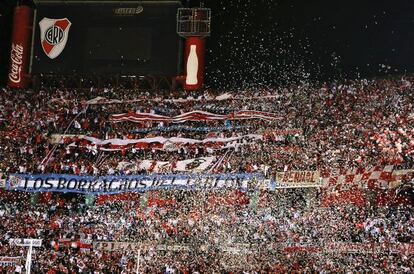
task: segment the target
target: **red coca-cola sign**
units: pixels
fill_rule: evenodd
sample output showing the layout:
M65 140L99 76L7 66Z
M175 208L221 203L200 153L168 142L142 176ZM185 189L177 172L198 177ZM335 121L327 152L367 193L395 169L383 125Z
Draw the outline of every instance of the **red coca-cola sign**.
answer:
M30 44L32 31L33 17L33 9L28 6L22 5L16 7L14 11L14 15L12 39L11 45L10 58L10 64L8 78L8 86L12 88L26 88L28 83L28 66L30 54Z
M205 40L201 37L187 37L186 40L186 45L184 54L185 58L186 76L184 85L184 89L188 91L195 90L202 88L204 81L205 59Z
M9 81L16 84L21 82L22 80L22 74L21 76L22 70L23 59L24 47L21 45L12 43L12 47L10 55L11 60L9 76Z

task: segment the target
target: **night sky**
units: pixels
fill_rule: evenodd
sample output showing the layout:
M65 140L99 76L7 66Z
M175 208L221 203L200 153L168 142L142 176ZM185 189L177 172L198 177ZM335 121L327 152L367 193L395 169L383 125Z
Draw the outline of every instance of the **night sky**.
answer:
M207 54L206 83L208 87L228 89L233 88L279 86L284 86L303 82L328 81L364 77L371 77L414 72L414 0L349 0L345 1L335 0L206 0L204 4L212 9L212 34L207 43ZM8 36L11 21L7 17L6 4L16 0L0 0L1 40L1 50L0 69L4 80L7 69L4 60L10 43ZM190 0L191 4L198 2Z
M206 6L212 7L212 34L208 41L207 70L207 85L217 88L234 88L254 86L284 86L303 81L331 81L336 79L368 77L414 72L414 0L378 0L374 1L362 0L357 1L351 0L344 1L322 0L301 1L291 0L206 0Z

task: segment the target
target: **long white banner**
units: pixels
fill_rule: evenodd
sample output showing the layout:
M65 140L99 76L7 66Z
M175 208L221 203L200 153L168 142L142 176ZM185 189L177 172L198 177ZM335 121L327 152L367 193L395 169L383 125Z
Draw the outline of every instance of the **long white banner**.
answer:
M258 184L270 184L263 179L263 175L258 173L246 173L232 174L196 174L162 175L158 174L150 175L141 175L96 176L83 176L60 174L16 174L10 175L6 183L6 189L24 191L45 191L68 192L83 193L106 194L111 194L125 192L141 192L146 190L176 188L197 189L216 189L225 188L246 190L252 187L258 187Z
M93 249L97 250L106 251L119 251L128 250L137 252L139 250L148 250L152 249L166 251L189 251L190 247L188 245L170 244L172 245L164 244L159 244L148 242L144 242L140 243L136 242L93 242Z
M115 123L128 121L131 122L143 123L144 122L160 122L179 123L183 123L189 121L213 121L232 120L236 120L259 119L269 121L281 120L282 118L278 115L274 113L251 110L247 110L239 111L231 113L224 115L207 112L205 111L195 110L172 117L165 116L152 113L130 112L128 113L114 114L110 116L110 121Z
M152 149L172 151L178 150L180 147L188 145L196 145L204 147L209 147L213 149L219 149L233 147L253 142L253 143L263 139L263 134L250 134L241 136L224 138L219 137L207 138L201 140L188 138L176 137L166 138L161 136L148 138L134 139L108 139L104 140L89 136L81 135L53 135L50 141L54 144L63 142L66 143L72 143L68 146L79 146L86 147L93 150L94 148L105 151L117 151L134 148L139 149Z
M9 239L9 245L24 246L28 246L32 245L34 247L40 247L42 244L42 239L38 239L20 238L11 238L13 239Z

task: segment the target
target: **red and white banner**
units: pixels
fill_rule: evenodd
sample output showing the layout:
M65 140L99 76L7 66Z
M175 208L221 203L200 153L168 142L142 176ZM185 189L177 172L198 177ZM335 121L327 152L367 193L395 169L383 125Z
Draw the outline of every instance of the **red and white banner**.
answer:
M203 157L197 158L184 160L180 161L166 161L144 160L136 162L127 162L125 161L118 163L117 170L123 171L126 174L134 174L142 170L153 173L162 173L174 171L177 172L191 172L193 173L202 172L208 169L215 161L217 157Z
M86 101L86 104L96 105L99 104L118 104L123 103L123 101L116 99L106 99L108 98L97 96L99 97L94 98L90 100Z
M249 97L237 95L230 93L225 93L218 96L210 96L194 98L193 97L173 99L172 98L168 99L159 97L151 98L143 97L135 99L120 100L111 98L107 98L98 96L98 97L82 102L85 104L93 104L91 105L100 104L127 104L141 102L161 102L176 103L174 104L193 102L201 101L205 102L229 100L235 100L246 101L255 100L253 101L259 100L263 101L264 100L273 100L277 99L281 97L281 95L270 95L253 97Z
M208 112L202 111L193 111L185 113L172 117L164 116L151 113L129 112L131 113L115 114L110 116L110 121L115 123L128 121L131 122L141 123L146 122L159 122L178 123L182 123L190 121L212 121L235 120L254 119L258 119L270 121L280 120L282 118L274 113L265 112L257 111L248 110L244 111L240 111L232 113L225 115L216 114Z
M361 188L367 188L374 189L378 195L378 204L386 204L386 201L382 201L385 197L381 198L381 189L395 189L403 178L408 176L413 178L414 170L412 169L396 169L393 165L382 167L375 167L367 169L363 168L357 169L352 169L334 170L323 173L323 180L325 188L321 198L321 206L329 206L337 204L353 204L357 206L364 207L366 204L366 192ZM395 198L394 203L402 202Z
M187 145L201 145L205 147L218 148L232 147L263 139L263 135L255 134L243 135L245 136L223 138L217 137L200 140L187 138L175 137L168 138L162 137L158 137L135 139L110 139L104 140L84 135L63 137L63 141L66 143L72 143L68 146L78 146L89 147L92 149L97 149L105 151L115 151L135 148L138 149L160 149L172 151L177 150L181 147Z
M413 169L408 169L396 170L393 165L389 165L384 167L377 167L367 168L351 169L333 170L325 172L322 176L324 179L324 183L326 186L335 188L337 186L346 186L350 187L354 185L372 188L381 187L387 188L391 182L401 180L403 177L413 173L414 171Z
M84 249L88 250L92 248L92 240L84 239L80 239L76 241L75 241L71 239L62 238L57 241L52 241L52 243L51 243L55 250L57 250L64 247L67 248L75 248Z

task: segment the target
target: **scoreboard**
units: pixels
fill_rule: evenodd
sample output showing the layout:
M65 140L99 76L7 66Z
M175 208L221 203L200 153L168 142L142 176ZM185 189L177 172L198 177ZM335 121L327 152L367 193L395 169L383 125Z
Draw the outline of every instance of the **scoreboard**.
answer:
M53 1L38 1L34 18L30 72L34 74L55 74L59 75L74 74L84 74L163 75L172 76L178 74L181 55L181 41L176 32L176 17L177 9L182 6L180 1Z

